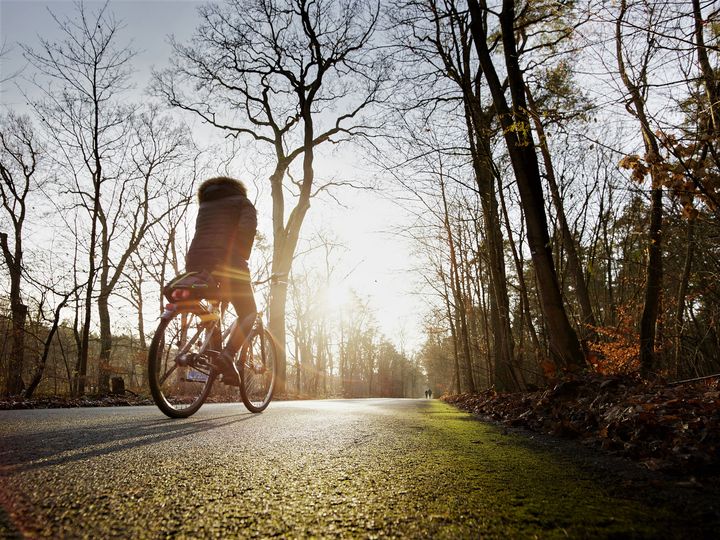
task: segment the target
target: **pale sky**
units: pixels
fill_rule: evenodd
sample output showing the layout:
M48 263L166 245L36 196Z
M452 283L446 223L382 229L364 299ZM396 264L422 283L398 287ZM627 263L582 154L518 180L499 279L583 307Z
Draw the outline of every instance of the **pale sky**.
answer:
M416 293L419 281L407 271L417 266L407 242L385 231L403 227L410 218L394 204L378 194L345 190L336 194L345 207L340 207L330 199L313 202L303 230L307 234L316 229L333 230L338 240L347 244L348 250L344 263L348 270L355 268L346 283L361 294L369 296L382 332L400 345L396 336L403 331L405 349L419 347L422 339L421 322L427 304ZM133 63L136 68L136 92L141 93L149 80L151 67L163 68L170 54L167 36L173 33L177 39L189 39L197 23L196 7L203 3L190 0L110 0L109 8L126 26L118 43L129 43L138 54ZM0 86L0 104L2 108L22 109L24 101L15 84L27 87L21 80L32 72L25 65L18 42L36 46L38 34L51 41L58 31L48 9L61 17L74 11L74 3L69 1L0 0L0 41L7 52L0 65L0 81L20 71L20 76ZM352 163L347 162L359 158L356 152L345 152L331 163L317 163L318 174L352 179L361 170L367 171L367 167L359 161ZM270 216L268 193L258 204L260 212ZM101 7L102 2L85 2L87 8ZM271 232L266 219L263 232L269 237Z

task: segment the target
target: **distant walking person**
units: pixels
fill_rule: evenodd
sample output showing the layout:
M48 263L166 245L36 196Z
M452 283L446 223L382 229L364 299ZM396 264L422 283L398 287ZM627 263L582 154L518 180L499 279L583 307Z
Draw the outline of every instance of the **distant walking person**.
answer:
M432 393L433 395L432 389L428 389L428 398L431 399L432 399Z

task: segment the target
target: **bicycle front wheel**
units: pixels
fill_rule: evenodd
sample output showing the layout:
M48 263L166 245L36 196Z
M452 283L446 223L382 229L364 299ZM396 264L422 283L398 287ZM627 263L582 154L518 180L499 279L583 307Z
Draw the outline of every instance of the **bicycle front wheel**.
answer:
M274 341L270 333L264 329L255 329L241 351L241 359L239 367L241 386L241 395L243 402L249 411L257 413L262 412L271 401L274 389L276 376L276 349Z
M217 374L207 357L198 352L206 337L207 326L198 314L179 311L167 319L162 320L151 342L148 359L148 380L153 399L160 410L171 418L183 418L191 416L198 410L207 398Z

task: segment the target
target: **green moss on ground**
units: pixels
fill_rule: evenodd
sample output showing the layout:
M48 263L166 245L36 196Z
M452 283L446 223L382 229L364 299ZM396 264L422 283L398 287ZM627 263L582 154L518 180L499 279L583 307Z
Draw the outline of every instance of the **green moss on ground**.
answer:
M475 522L478 535L554 538L558 537L589 538L652 538L685 537L688 532L670 507L656 508L632 498L626 498L610 493L602 479L591 478L569 459L531 447L524 436L504 433L496 426L480 422L470 415L437 401L428 403L427 428L421 432L427 446L427 459L418 469L419 477L434 477L433 487L438 497L428 504L427 510L431 521L439 522L434 531L446 537L467 535L467 526ZM466 515L457 515L459 510Z

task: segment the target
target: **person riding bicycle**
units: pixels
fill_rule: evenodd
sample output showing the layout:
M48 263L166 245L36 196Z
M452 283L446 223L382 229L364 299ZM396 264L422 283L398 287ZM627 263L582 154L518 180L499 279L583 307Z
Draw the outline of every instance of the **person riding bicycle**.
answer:
M199 206L194 235L186 256L186 272L208 272L218 283L221 300L232 302L240 322L224 349L218 352L217 364L223 374L223 380L239 381L238 372L234 364L234 358L251 329L257 310L251 283L248 261L251 253L257 228L257 214L254 206L247 196L247 188L241 181L227 177L215 177L202 182L198 191Z

